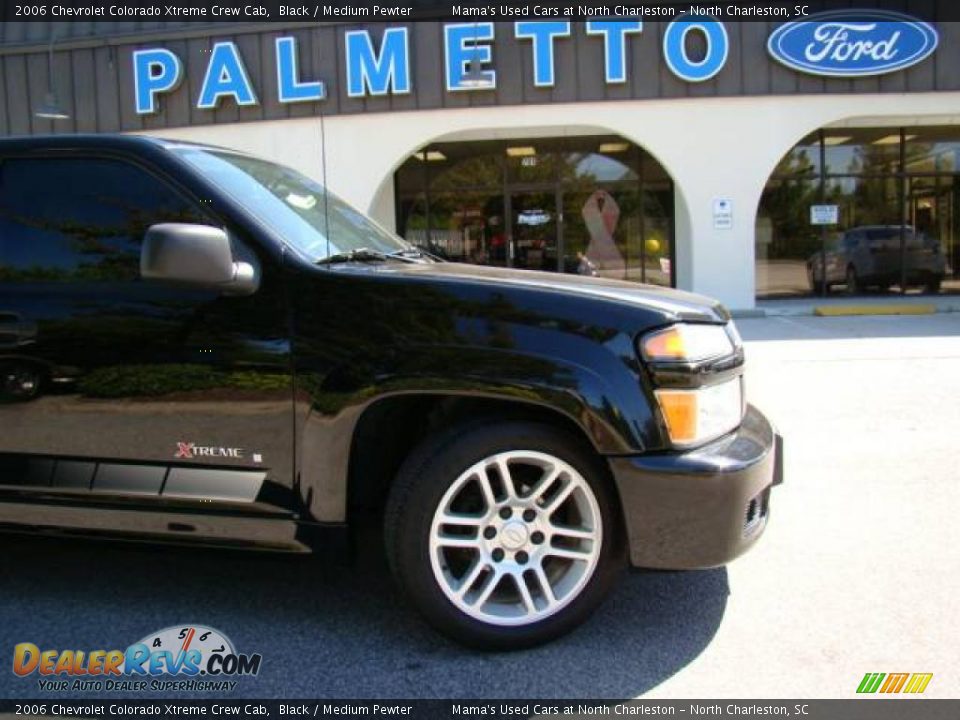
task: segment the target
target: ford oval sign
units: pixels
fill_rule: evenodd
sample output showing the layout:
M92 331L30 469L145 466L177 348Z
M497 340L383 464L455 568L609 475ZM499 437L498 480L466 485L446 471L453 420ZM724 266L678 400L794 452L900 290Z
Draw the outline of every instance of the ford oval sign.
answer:
M938 43L938 33L932 25L903 14L885 11L835 11L817 14L805 20L789 22L776 29L768 39L768 51L779 62L798 71L827 77L855 77L884 74L908 67L920 62L934 52Z

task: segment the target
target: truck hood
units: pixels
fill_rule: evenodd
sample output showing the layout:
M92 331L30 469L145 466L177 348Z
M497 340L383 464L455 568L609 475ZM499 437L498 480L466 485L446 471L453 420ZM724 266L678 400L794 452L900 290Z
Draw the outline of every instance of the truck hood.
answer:
M729 313L718 301L695 294L663 287L611 279L535 271L443 262L439 263L391 263L374 266L378 272L428 278L442 281L478 283L526 288L543 292L552 292L606 300L629 306L638 306L663 312L669 321L684 321L722 323L730 319Z

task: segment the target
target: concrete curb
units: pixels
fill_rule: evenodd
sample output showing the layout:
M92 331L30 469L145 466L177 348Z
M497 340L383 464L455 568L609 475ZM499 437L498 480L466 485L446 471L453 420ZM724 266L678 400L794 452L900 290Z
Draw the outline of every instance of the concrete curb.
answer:
M930 303L928 298L926 302L882 302L872 303L855 300L825 304L821 301L813 301L780 306L763 306L754 308L734 309L730 311L732 316L737 319L776 317L816 316L820 317L835 316L907 315L923 315L945 313L960 313L960 297L946 301Z
M906 304L860 305L842 305L816 306L813 310L813 314L820 317L839 316L897 315L931 315L937 312L936 306L928 304Z

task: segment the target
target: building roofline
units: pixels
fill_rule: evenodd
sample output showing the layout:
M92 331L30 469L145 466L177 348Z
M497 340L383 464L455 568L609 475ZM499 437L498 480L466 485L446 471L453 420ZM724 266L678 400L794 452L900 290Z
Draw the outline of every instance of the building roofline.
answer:
M53 37L53 50L57 52L76 49L110 47L168 40L177 40L208 37L215 35L234 36L267 31L286 31L313 28L324 25L337 25L341 22L236 22L192 23L188 26L177 26L112 33L70 36L66 35ZM51 34L48 30L41 36L22 41L9 42L0 37L0 56L41 53L48 53L51 48Z

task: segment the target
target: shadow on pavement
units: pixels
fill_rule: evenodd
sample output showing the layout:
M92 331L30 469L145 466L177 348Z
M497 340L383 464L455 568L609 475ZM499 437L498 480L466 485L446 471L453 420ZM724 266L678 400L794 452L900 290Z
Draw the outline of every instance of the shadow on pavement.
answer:
M623 698L636 696L667 679L698 656L711 641L723 617L729 591L725 569L682 573L630 572L598 613L584 626L557 642L533 650L495 654L467 650L437 635L399 602L380 553L367 550L355 569L310 558L87 541L0 535L0 651L11 657L14 643L32 642L44 649L122 649L152 632L176 624L201 624L217 628L231 638L239 653L261 652L264 664L258 677L242 679L229 698ZM8 671L0 674L0 697L41 697L36 674L25 680ZM68 693L59 697L132 697L129 693ZM181 697L217 697L194 692Z

